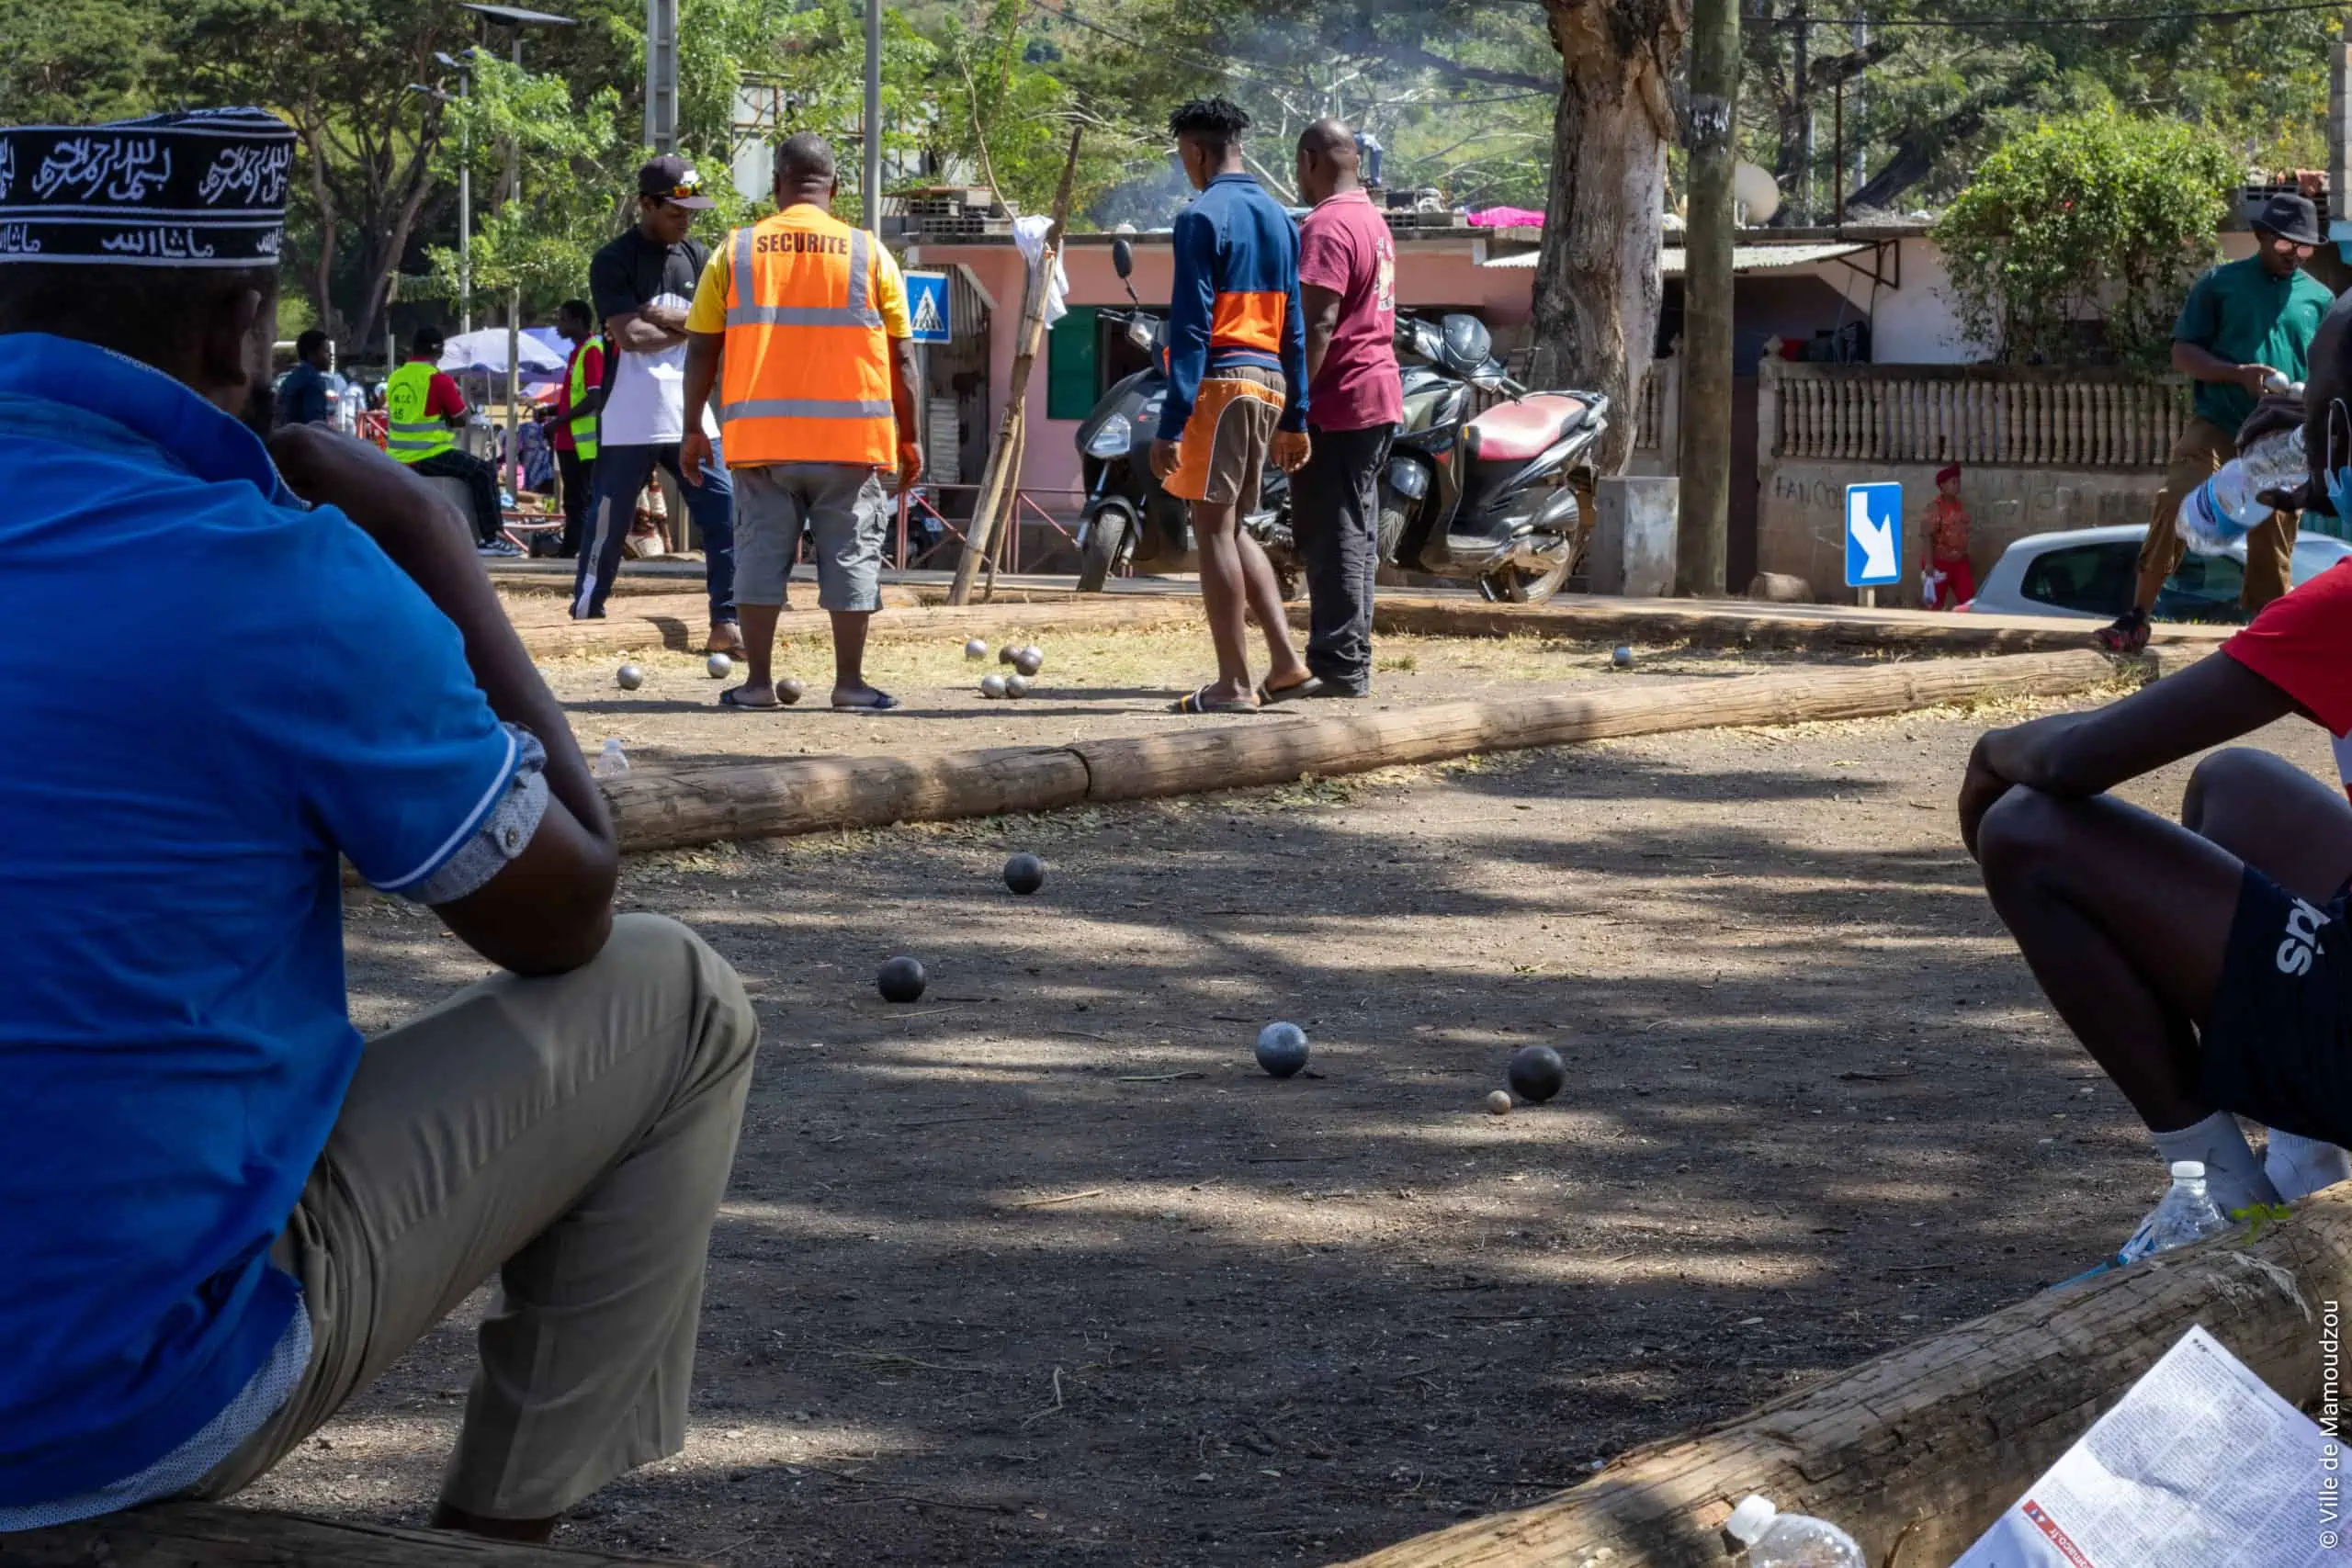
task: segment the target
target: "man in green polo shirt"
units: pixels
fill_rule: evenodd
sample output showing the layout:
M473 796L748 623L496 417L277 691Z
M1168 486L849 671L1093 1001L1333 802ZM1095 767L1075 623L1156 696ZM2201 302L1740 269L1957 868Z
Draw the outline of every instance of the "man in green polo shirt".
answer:
M2274 373L2296 383L2305 378L2308 348L2334 299L2329 289L2301 270L2321 240L2313 204L2297 194L2272 196L2252 225L2256 245L2255 255L2210 269L2194 283L2176 324L2171 357L2174 369L2192 378L2194 415L2173 446L2141 550L2132 607L2096 637L2109 651L2138 652L2148 640L2150 610L2187 548L2174 525L2178 508L2189 494L2237 454L2237 432ZM2300 514L2276 511L2248 535L2241 602L2250 615L2291 587L2291 552Z

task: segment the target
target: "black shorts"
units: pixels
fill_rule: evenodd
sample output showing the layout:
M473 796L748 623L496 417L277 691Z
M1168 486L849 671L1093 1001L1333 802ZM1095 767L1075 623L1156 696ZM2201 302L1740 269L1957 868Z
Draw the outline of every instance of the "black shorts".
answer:
M2352 924L2346 924L2350 883L2324 907L2313 907L2249 865L2245 871L2211 1018L2203 1032L2199 1099L2271 1127L2343 1145L2352 1145Z

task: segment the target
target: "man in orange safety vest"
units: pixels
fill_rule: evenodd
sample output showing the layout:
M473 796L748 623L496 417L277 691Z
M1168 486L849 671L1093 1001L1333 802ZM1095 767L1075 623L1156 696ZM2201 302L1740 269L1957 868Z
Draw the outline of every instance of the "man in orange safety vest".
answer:
M888 510L881 475L895 468L900 487L913 483L923 470L911 390L916 373L905 284L895 260L874 235L839 221L829 209L837 186L833 152L822 138L800 132L775 151L775 215L731 233L705 267L688 315L684 471L692 476L709 445L699 422L714 393L736 500L736 594L749 664L747 683L721 694L722 706L771 711L783 705L773 682L772 660L776 623L803 528L813 540L821 606L831 615L835 655L834 708L878 712L898 706L898 700L866 683L862 664L869 617L879 606L879 573Z

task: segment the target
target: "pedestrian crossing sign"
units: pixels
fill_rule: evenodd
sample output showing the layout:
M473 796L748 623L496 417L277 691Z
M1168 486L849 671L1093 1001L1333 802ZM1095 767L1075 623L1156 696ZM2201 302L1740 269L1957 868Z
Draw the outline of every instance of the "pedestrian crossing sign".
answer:
M948 278L945 273L909 272L905 275L913 342L944 344L951 341Z

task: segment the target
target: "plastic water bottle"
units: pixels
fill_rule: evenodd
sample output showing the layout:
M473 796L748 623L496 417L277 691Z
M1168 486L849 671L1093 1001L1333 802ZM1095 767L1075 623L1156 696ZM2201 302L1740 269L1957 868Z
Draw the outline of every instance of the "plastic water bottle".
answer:
M598 778L610 778L621 776L629 772L630 765L618 738L610 738L604 742L599 754L592 764L592 775Z
M1781 1512L1763 1495L1752 1495L1736 1506L1724 1529L1747 1549L1749 1568L1871 1568L1860 1548L1851 1536L1832 1523L1813 1517Z
M2297 428L2266 436L2245 453L2229 461L2182 502L2177 515L2176 529L2192 552L2207 556L2222 554L2270 515L2273 508L2257 499L2265 491L2292 489L2303 481L2308 470L2301 429Z
M2119 1261L2129 1263L2178 1247L2229 1229L2230 1224L2210 1196L2202 1162L2183 1161L2171 1164L2172 1185L2155 1210L2119 1253Z

